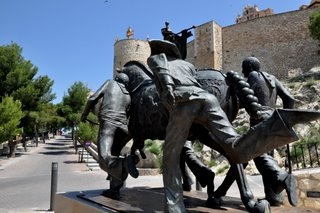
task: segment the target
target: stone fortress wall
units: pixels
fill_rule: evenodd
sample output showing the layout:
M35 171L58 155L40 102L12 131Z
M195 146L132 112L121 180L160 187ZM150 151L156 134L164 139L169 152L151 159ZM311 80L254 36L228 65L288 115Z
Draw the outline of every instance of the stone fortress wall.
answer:
M309 71L315 64L320 65L319 47L317 41L311 38L308 27L310 14L314 10L310 9L304 9L306 10L295 11L264 17L236 25L231 26L223 29L223 35L227 37L223 41L224 52L223 69L227 70L238 69L241 65L243 57L253 55L260 59L262 65L262 69L281 77L288 76L290 70L300 69L303 71Z
M288 76L291 70L296 70L307 71L314 66L320 64L319 46L316 40L310 37L308 26L309 22L309 17L313 9L306 9L277 14L259 18L222 28L214 22L209 22L197 27L195 31L195 39L188 44L188 56L187 60L193 63L199 68L213 68L228 71L232 70L241 72L241 64L244 58L248 56L254 56L260 59L263 70L270 72L280 78Z
M188 43L188 55L186 60L192 63L199 69L206 68L212 68L227 71L233 70L241 73L241 64L243 59L248 56L255 56L261 60L262 69L275 75L280 78L288 76L292 71L299 72L309 71L314 65L320 65L320 55L318 42L310 37L308 27L309 21L309 17L313 9L309 9L299 10L258 18L226 27L222 27L213 21L208 22L198 26L194 32L194 39ZM137 60L146 63L146 59L150 54L150 49L146 40L130 39L117 40L114 47L114 70L122 66L129 60Z

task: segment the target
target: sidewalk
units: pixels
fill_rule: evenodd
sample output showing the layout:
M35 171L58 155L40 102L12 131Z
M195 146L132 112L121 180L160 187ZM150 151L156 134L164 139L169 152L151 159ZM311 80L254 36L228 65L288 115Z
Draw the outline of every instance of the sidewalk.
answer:
M38 149L40 149L40 146L36 147L36 145L30 142L32 140L28 141L26 147L27 145L27 151L26 153L21 145L22 144L17 145L17 149L15 155L17 156L13 157L11 157L9 158L6 154L0 155L0 170L4 169L4 168L13 164L14 164L19 161L23 158L33 153Z

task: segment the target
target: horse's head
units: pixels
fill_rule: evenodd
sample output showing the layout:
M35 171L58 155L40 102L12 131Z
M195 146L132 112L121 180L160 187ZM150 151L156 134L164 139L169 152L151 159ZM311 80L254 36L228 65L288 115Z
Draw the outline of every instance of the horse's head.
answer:
M117 72L123 73L127 75L129 79L129 84L128 82L127 88L129 92L133 92L138 89L141 85L143 85L147 82L151 82L153 78L153 76L151 72L141 63L137 61L130 61L126 63L122 69Z

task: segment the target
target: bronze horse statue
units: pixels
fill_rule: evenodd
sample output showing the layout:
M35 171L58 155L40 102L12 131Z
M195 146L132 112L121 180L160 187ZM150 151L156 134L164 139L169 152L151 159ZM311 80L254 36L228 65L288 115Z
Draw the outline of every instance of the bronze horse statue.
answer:
M104 122L104 130L100 128L100 132L105 130L109 136L102 142L98 142L99 161L100 167L108 173L110 178L110 189L105 191L104 195L114 198L119 199L119 192L125 179L127 178L128 172L123 175L113 174L113 169L122 165L124 171L129 169L123 164L116 164L109 159L120 155L122 149L132 137L133 141L130 157L137 158L134 151L139 150L143 158L145 157L143 152L144 142L147 139L164 139L165 135L165 128L168 121L168 113L160 101L153 79L153 75L145 66L140 63L132 60L123 66L121 73L126 75L128 78L125 83L125 87L130 95L129 99L122 89L115 89L115 81L107 81L88 101L87 106L83 114L87 116L88 110L97 105L101 107L98 102L103 95L103 90L107 104L109 108L113 108L113 111L121 111L121 117L125 113L129 117L128 129L126 129L125 122L120 125L108 124L111 122ZM232 78L227 79L225 74L220 71L214 70L203 70L197 72L196 78L205 89L215 95L218 99L222 108L226 113L231 121L235 119L239 109L239 101L244 100L238 98L234 89L230 85ZM236 176L236 180L238 185L242 200L248 211L253 212L263 212L269 205L268 201L262 202L255 202L251 191L248 185L243 169L242 165L233 165ZM204 144L208 141L213 141L207 130L198 125L193 125L188 139L193 140L197 139ZM208 197L206 205L210 207L219 207L221 204L220 198L213 198L213 186L207 191ZM217 145L214 149L223 154L222 149ZM125 161L125 157L120 159Z

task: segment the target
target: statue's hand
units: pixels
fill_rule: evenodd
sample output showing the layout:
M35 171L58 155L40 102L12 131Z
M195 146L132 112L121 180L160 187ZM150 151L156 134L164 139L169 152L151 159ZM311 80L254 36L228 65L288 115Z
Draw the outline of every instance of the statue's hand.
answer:
M168 89L166 91L165 90L161 96L162 102L163 100L164 105L170 109L175 103L175 97L173 93L173 89L172 86L168 85Z
M266 106L261 106L259 110L257 111L256 115L258 119L265 120L271 117L274 111L274 109L270 107Z

